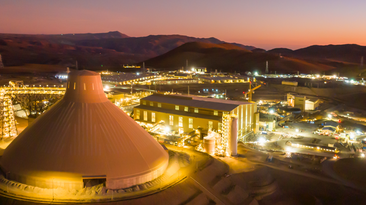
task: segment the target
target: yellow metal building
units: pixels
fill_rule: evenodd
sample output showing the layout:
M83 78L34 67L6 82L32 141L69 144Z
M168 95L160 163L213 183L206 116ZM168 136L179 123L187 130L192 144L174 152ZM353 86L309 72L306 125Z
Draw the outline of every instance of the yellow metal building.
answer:
M255 114L257 111L256 103L209 98L193 96L179 95L168 95L154 94L140 100L140 105L134 108L134 119L141 122L154 124L161 121L172 130L178 133L188 133L196 129L201 128L202 132L206 133L210 130L222 133L226 132L225 128L230 126L230 118L234 115L237 119L237 128L238 138L249 132L254 131L258 128L258 119Z

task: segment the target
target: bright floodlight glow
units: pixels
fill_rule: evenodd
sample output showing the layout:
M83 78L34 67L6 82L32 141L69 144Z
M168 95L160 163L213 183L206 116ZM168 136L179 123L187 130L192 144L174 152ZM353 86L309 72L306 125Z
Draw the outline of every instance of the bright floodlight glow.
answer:
M169 133L171 130L169 126L166 126L164 130L166 133Z
M350 133L350 138L353 139L354 139L355 136L353 132Z
M296 129L296 132L299 132L299 129Z
M272 114L274 113L274 110L270 109L272 110L269 110L269 113Z
M262 137L261 136L258 140L258 143L263 146L266 141L266 139Z
M254 72L254 75L257 76L258 76L258 72Z
M328 118L332 118L332 115L330 114L328 114Z
M111 88L107 85L105 85L103 90L105 91L109 91L110 89Z
M360 156L363 158L365 157L365 154L363 153L362 152Z
M288 152L292 152L294 150L290 147L286 147L285 150Z

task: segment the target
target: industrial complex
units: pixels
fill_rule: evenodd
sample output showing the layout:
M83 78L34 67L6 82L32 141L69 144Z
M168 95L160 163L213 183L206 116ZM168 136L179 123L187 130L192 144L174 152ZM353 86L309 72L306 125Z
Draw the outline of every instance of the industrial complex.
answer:
M1 121L1 135L0 148L3 153L0 160L0 186L7 204L13 195L28 200L73 203L79 202L92 203L96 200L107 202L132 200L133 203L148 204L151 200L163 203L163 197L170 204L255 204L278 191L278 186L265 166L283 170L292 170L301 175L309 169L315 172L310 176L323 180L324 175L317 172L333 160L352 158L365 158L364 151L363 129L358 127L366 121L355 111L335 103L330 99L312 92L317 89L308 89L309 82L323 81L329 83L350 83L342 78L329 78L314 75L302 77L274 75L246 75L212 72L199 68L190 70L142 72L128 73L123 72L75 70L57 74L52 81L32 83L14 79L0 89ZM260 194L252 183L263 183Z

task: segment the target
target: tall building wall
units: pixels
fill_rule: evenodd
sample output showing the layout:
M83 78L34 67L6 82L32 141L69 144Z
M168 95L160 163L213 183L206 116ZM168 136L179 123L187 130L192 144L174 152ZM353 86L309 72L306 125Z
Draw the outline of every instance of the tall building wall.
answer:
M238 120L238 137L240 137L251 131L255 128L255 124L254 113L258 112L257 111L257 107L255 103L251 104L246 104L240 105L235 109L231 112L231 114L235 114L237 116Z
M156 111L152 111L147 109L142 109L134 108L134 119L137 121L154 124L159 122L164 121L166 125L170 127L170 129L178 132L180 128L183 128L183 132L190 132L200 127L204 130L209 130L209 123L212 122L212 130L219 130L221 122L220 117L218 120L188 116L181 115L185 113L179 114L174 114ZM190 118L194 122L190 124ZM155 115L155 120L153 120L153 115ZM181 123L179 118L183 118L182 119Z

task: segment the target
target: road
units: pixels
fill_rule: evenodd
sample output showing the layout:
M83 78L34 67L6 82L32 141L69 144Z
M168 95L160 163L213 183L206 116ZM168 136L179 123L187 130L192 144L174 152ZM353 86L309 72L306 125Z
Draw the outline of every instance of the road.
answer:
M294 162L286 161L278 157L274 156L275 161L271 162L266 161L268 155L262 152L246 147L242 145L239 145L238 150L238 157L235 159L242 161L248 160L252 163L261 165L266 166L270 168L279 170L311 178L319 180L336 184L344 185L348 186L350 185L337 180L325 175L325 173L321 171L322 165L320 164L315 165L311 165L299 161L295 163ZM314 174L314 167L318 167L318 173ZM358 187L351 186L352 187L364 191ZM292 165L292 169L289 168L289 165Z

